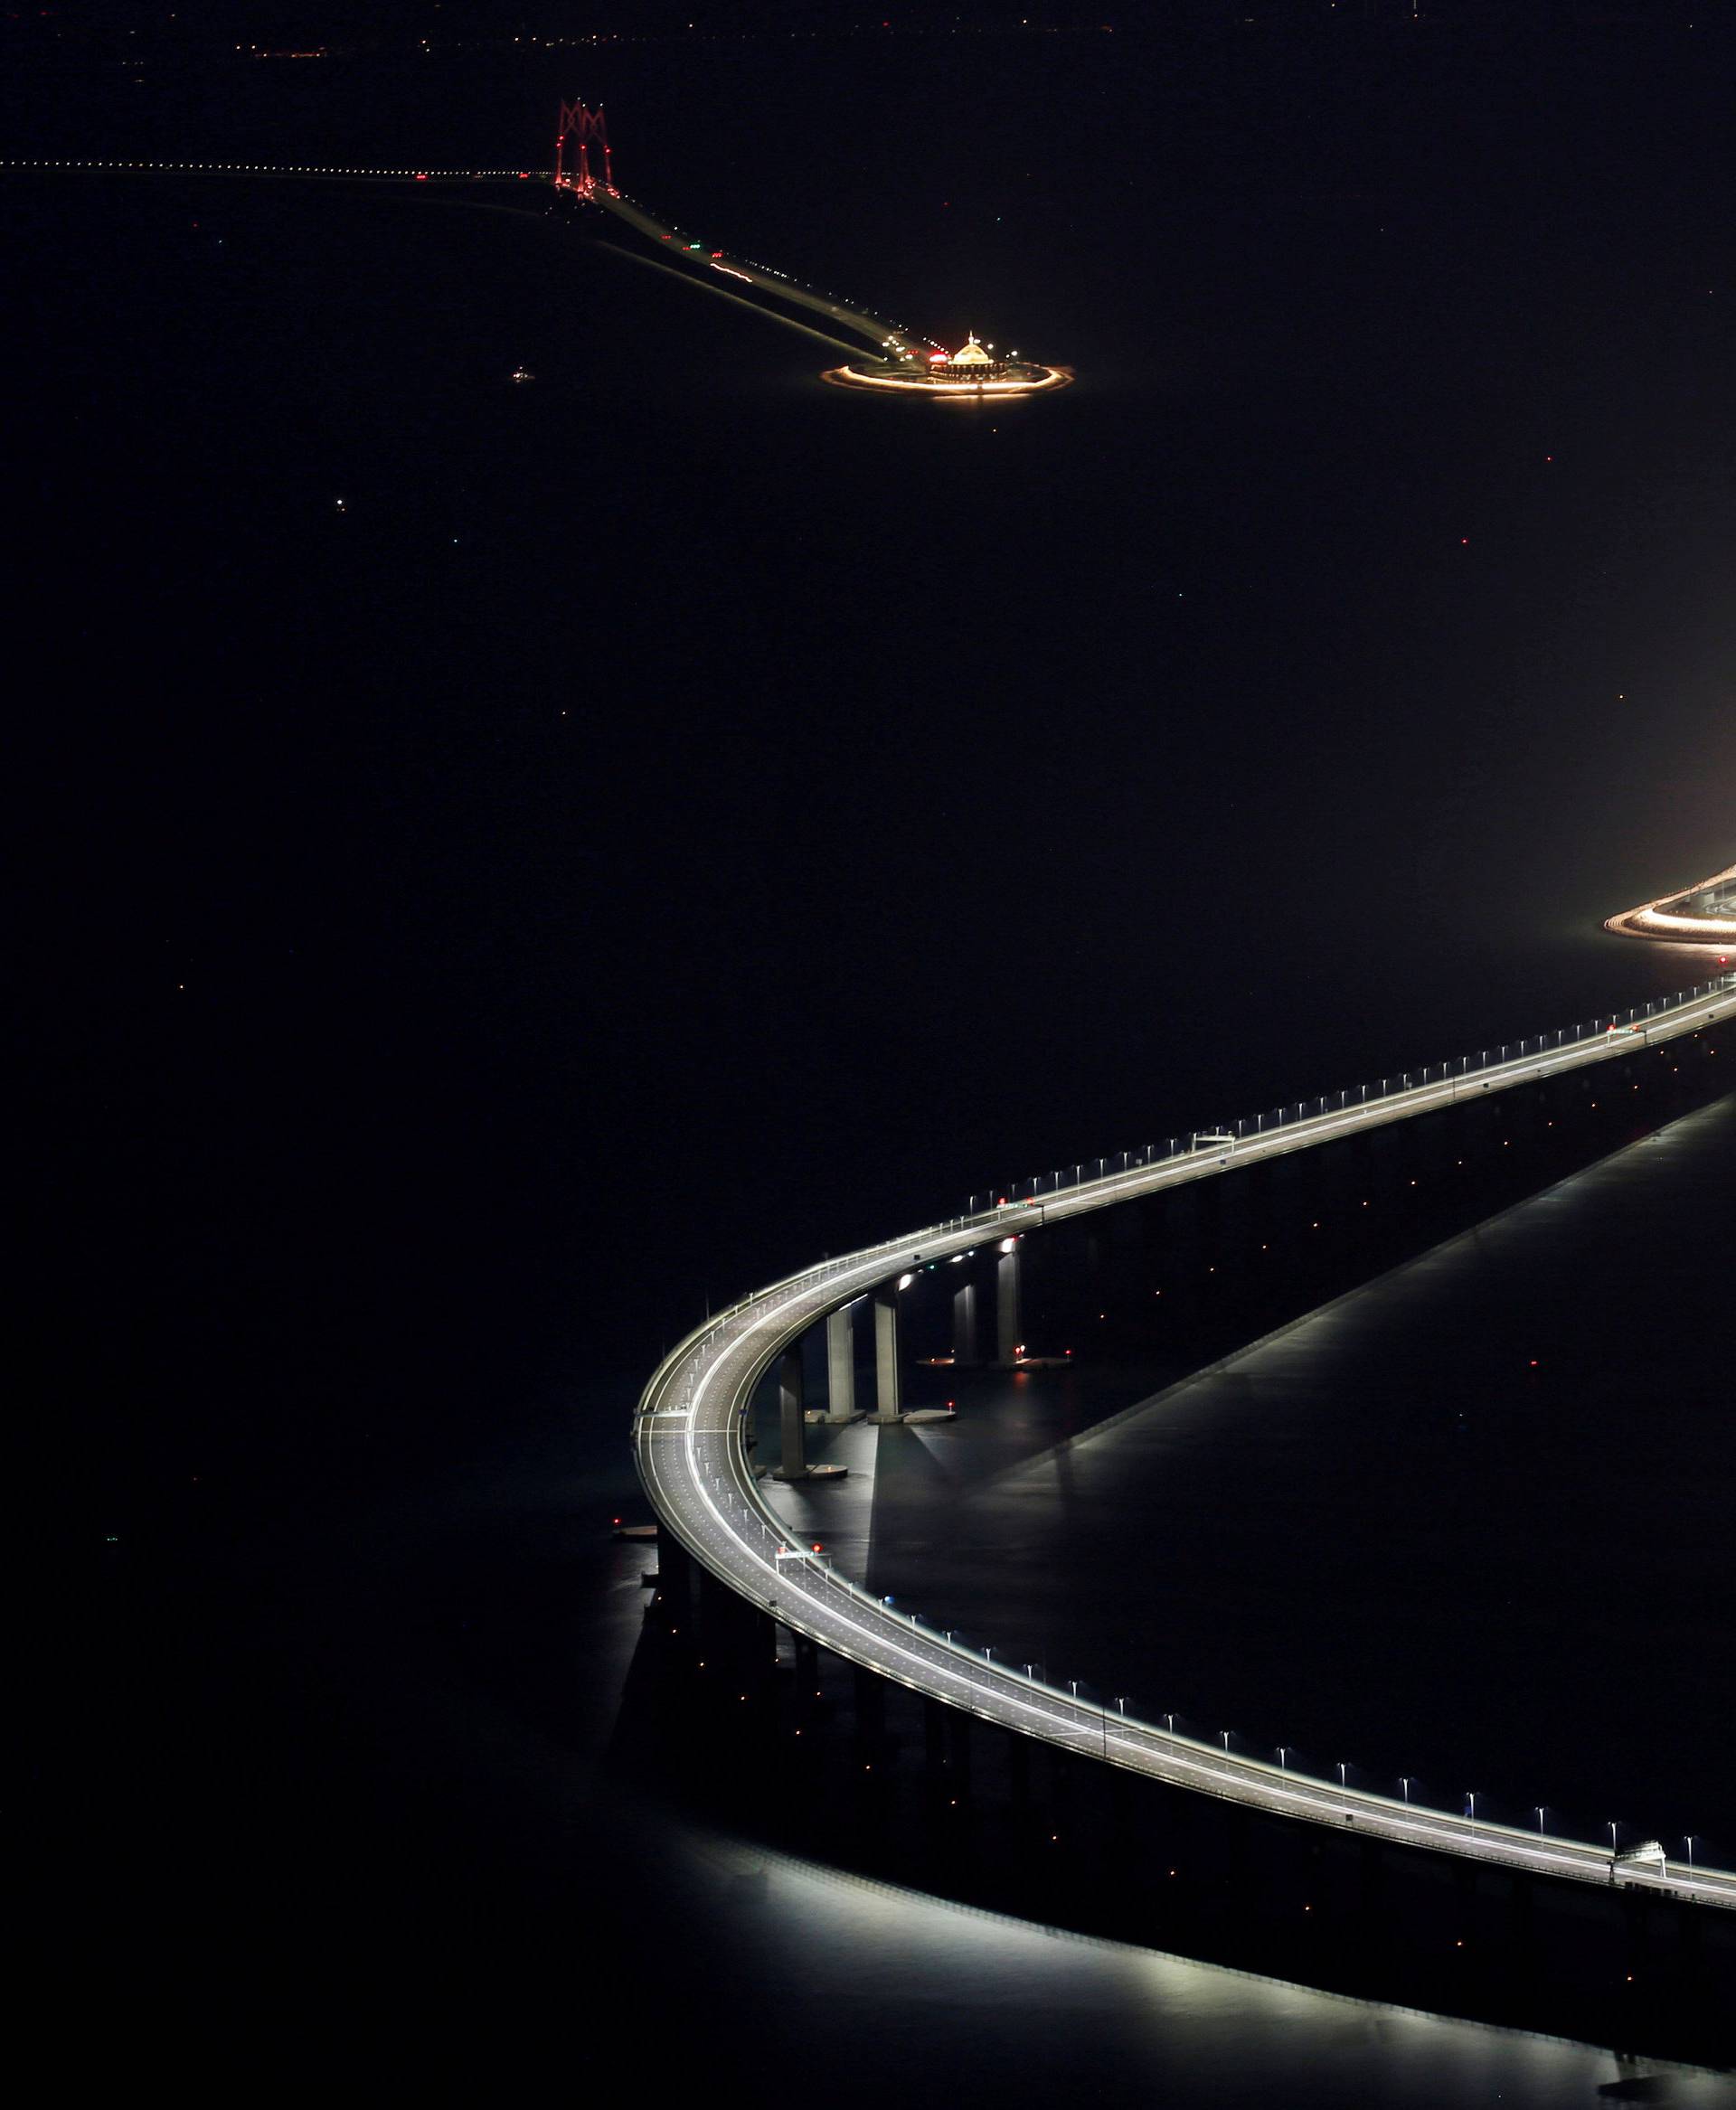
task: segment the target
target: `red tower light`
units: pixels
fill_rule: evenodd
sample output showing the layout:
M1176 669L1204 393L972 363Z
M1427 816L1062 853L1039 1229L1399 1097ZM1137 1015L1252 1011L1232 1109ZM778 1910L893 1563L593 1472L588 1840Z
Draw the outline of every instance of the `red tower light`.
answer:
M594 137L602 150L605 184L612 190L609 144L602 106L592 111L577 99L560 104L554 181L557 188L570 188L586 196L594 195L594 182L589 166L589 141ZM572 176L566 175L564 146L570 137L577 144L577 167Z

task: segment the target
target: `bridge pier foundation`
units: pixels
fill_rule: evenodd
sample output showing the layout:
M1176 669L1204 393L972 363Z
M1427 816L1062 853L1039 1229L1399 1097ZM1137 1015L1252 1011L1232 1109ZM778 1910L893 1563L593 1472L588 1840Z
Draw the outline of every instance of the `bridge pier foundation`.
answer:
M774 1476L783 1482L800 1481L809 1475L806 1458L802 1355L798 1345L785 1350L779 1361L779 1400L781 1446L780 1461Z
M826 1420L835 1424L847 1423L855 1417L855 1392L854 1304L828 1314L826 1330L827 1383Z
M872 1418L880 1425L901 1420L897 1289L891 1286L883 1286L873 1294L875 1352L875 1409Z

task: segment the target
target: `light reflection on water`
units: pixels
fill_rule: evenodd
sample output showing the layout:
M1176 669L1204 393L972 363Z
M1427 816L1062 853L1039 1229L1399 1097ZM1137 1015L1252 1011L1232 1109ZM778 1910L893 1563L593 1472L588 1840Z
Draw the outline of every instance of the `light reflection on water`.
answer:
M1733 1708L1720 1552L1736 1469L1722 1338L1700 1318L1721 1309L1736 1208L1736 1099L1723 1099L1482 1225L1154 1401L1135 1368L948 1377L962 1401L958 1423L816 1433L816 1451L851 1465L841 1486L773 1493L802 1533L823 1538L845 1572L1006 1661L1030 1658L1154 1718L1174 1707L1193 1732L1269 1754L1280 1738L1316 1773L1344 1758L1365 1785L1394 1792L1399 1773L1422 1776L1419 1799L1447 1808L1468 1784L1509 1822L1546 1800L1551 1825L1588 1838L1607 1816L1672 1839L1693 1825L1708 1858L1729 1860L1731 1813L1724 1729ZM1609 1665L1644 1658L1646 1679L1617 1710L1609 1706Z
M1155 2090L1160 2099L1224 2105L1396 2104L1446 2110L1494 2102L1549 2105L1624 2098L1709 2106L1736 2103L1736 2081L1724 2075L1627 2058L1583 2045L1361 2002L1170 1955L1032 1926L864 1879L710 1833L671 1827L684 1851L683 1878L720 1954L748 1954L768 1993L753 2028L769 2057L848 2047L849 2072L826 2092L856 2099L880 2085L902 2093L924 2074L958 2075L1011 2104L1047 2102L1075 2087L1099 2098Z

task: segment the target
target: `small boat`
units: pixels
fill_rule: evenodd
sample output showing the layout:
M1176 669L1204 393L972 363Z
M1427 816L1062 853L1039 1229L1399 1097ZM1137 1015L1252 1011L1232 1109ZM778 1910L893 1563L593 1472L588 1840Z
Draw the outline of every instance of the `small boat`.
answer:
M520 384L533 381L535 378L533 372L523 365L519 365L513 370L509 377L514 383Z

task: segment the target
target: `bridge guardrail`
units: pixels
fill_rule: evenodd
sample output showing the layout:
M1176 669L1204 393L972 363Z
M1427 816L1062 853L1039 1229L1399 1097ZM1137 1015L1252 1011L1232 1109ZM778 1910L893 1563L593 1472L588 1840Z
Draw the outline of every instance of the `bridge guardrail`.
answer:
M1410 1842L1534 1867L1541 1861L1580 1879L1622 1881L1736 1908L1736 1872L1670 1862L1656 1876L1581 1841L1552 1834L1546 1844L1526 1832L1354 1789L1320 1796L1327 1783L1240 1756L1232 1761L1197 1740L1078 1699L1002 1664L985 1686L1025 1688L1043 1722L1023 1725L1056 1741L1099 1741L1105 1759L1139 1767L1125 1752L1143 1740L1171 1768L1205 1766L1205 1776L1184 1784L1233 1800L1260 1800L1247 1786L1280 1772L1297 1816L1354 1826L1358 1812L1382 1836L1428 1831ZM788 1540L788 1527L766 1503L744 1447L742 1422L757 1382L778 1352L828 1311L863 1294L888 1273L1046 1213L1011 1198L804 1269L741 1298L695 1329L660 1362L635 1412L641 1446L664 1393L686 1362L688 1403L732 1360L723 1425L704 1433L722 1438L742 1522L758 1525L760 1547L741 1537L741 1552L765 1566L761 1548L774 1537ZM1723 975L1665 1003L1633 1008L1623 1022L1505 1046L1496 1060L1453 1074L1448 1065L1426 1081L1408 1076L1401 1090L1307 1115L1240 1136L1062 1189L1060 1211L1069 1215L1212 1173L1231 1162L1278 1154L1361 1127L1448 1105L1463 1096L1639 1052L1653 1042L1702 1029L1728 1015L1736 1001L1736 975ZM737 1590L794 1625L789 1607L725 1566L658 1493L656 1470L640 1448L639 1472L661 1519L703 1565ZM833 1569L827 1571L843 1597L857 1608L865 1632L892 1619L886 1606ZM929 1648L976 1670L976 1657L911 1618L910 1627ZM693 1415L682 1417L682 1446L698 1469ZM827 1633L825 1644L877 1668L873 1659ZM694 1491L722 1526L728 1522L697 1477ZM736 1361L742 1342L763 1329L768 1337ZM1112 1755L1111 1737L1126 1747Z

